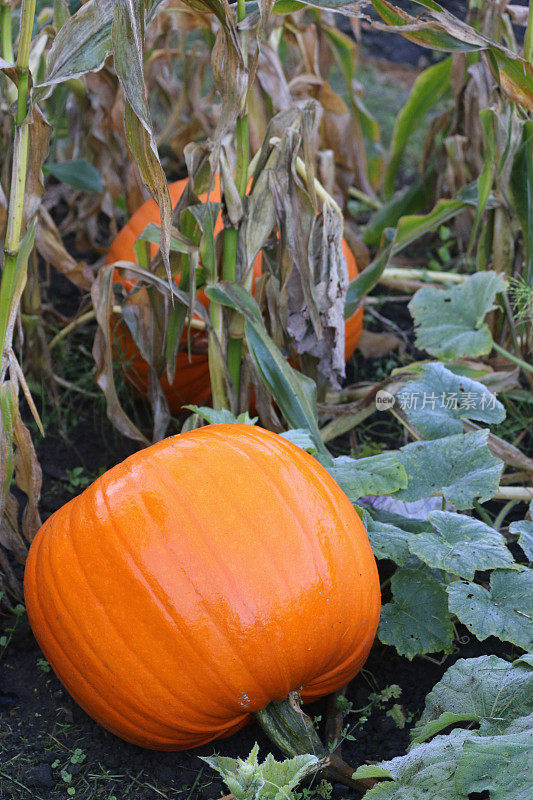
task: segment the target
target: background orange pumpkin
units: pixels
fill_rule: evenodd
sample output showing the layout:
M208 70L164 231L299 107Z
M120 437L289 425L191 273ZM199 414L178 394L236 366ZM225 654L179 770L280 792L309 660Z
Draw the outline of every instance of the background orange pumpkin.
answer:
M342 490L314 458L282 437L254 426L214 425L173 437L134 454L96 480L89 488L47 519L32 543L25 571L25 599L31 626L47 660L75 700L104 727L134 744L161 750L186 749L232 733L248 721L252 713L302 687L305 701L333 692L353 678L367 658L376 630L380 609L380 588L376 565L363 524Z
M207 354L192 354L190 360L187 352L179 352L174 379L170 385L165 371L161 379L161 384L172 413L177 414L183 406L190 403L201 404L207 401L211 392ZM134 247L135 241L149 223L160 224L160 213L158 205L151 198L137 210L112 242L106 261L112 263L119 260L136 261ZM115 328L116 347L122 361L125 377L145 397L148 389L148 365L141 356L125 323L117 318ZM362 305L345 323L345 357L347 361L353 353L361 335L363 320L363 310ZM358 270L354 256L344 239L342 249L347 262L350 281L357 276ZM177 204L187 184L187 178L170 184L169 188L173 207ZM220 202L221 196L220 178L217 173L210 199L214 202ZM261 276L261 252L254 262L254 278ZM132 285L117 269L114 279L128 287ZM215 226L215 235L223 229L222 215L218 216ZM201 291L198 298L207 306L208 300ZM197 341L205 343L205 337L197 335ZM152 256L157 252L156 245L151 245ZM200 201L207 202L207 195L200 195Z

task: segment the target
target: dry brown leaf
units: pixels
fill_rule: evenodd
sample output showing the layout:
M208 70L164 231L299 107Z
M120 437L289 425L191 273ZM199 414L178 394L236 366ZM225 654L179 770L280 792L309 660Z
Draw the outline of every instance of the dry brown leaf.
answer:
M22 584L17 577L12 567L6 554L0 548L0 584L1 606L6 608L12 610L13 606L9 598L12 597L19 602L23 602L23 595ZM1 528L4 522L0 521L0 540L2 535Z
M397 350L401 353L405 350L405 344L401 339L390 333L378 333L363 329L358 345L358 349L365 358L380 358Z
M89 288L93 277L92 272L85 263L76 261L65 248L58 230L51 216L42 204L39 209L36 232L36 246L39 253L45 261L53 266L59 272L79 288L85 290Z
M112 287L114 266L110 266L100 270L91 288L91 295L99 327L96 334L93 346L93 354L97 367L96 381L106 397L107 413L109 419L123 435L148 446L148 441L128 417L121 406L117 395L113 372L113 361L111 319L113 303L113 291Z
M18 413L15 425L14 434L14 440L16 445L15 456L15 477L17 487L27 495L27 501L22 518L22 531L26 541L31 542L41 525L41 521L38 510L42 481L42 472L35 451L30 433Z
M323 82L319 91L318 98L325 110L332 113L342 115L349 115L350 111L346 103L340 95L334 92L328 82Z
M0 545L10 552L20 564L24 564L28 550L26 545L19 532L18 525L18 520L19 504L11 492L7 496L4 512L0 520Z
M44 191L42 165L47 157L50 137L52 129L37 106L33 106L31 114L31 121L29 121L29 138L28 163L24 201L24 218L27 226L31 222L39 208Z

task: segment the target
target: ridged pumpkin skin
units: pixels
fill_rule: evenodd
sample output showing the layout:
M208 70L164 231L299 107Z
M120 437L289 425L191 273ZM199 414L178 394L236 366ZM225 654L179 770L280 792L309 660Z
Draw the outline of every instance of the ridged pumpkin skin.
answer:
M132 743L159 750L187 749L230 734L246 723L253 712L301 687L307 700L333 692L354 677L366 659L376 631L380 609L380 589L376 565L363 524L344 493L315 459L282 437L253 426L215 425L172 437L135 454L97 479L90 487L51 516L41 528L31 546L25 573L25 599L31 626L47 660L75 700L104 727Z
M177 414L186 403L202 404L208 400L211 390L207 355L194 354L190 361L186 352L179 352L174 381L170 386L165 372L160 381L171 412ZM137 210L112 242L106 261L110 263L120 260L135 261L134 242L149 223L160 224L160 213L158 205L150 199ZM126 325L116 317L114 321L116 348L120 355L126 377L138 392L146 396L148 389L148 365L142 358ZM363 310L362 305L345 323L345 357L347 361L355 350L361 334L363 322ZM342 249L347 262L348 273L350 280L359 275L355 259L345 240L342 241ZM187 184L187 180L181 180L168 185L173 206L177 204ZM210 198L213 202L219 202L221 197L220 178L217 174ZM261 253L254 262L254 278L261 276ZM129 287L133 285L131 281L125 280L117 269L114 279ZM223 229L222 218L220 214L215 225L215 236ZM209 301L201 291L198 297L206 307ZM152 257L157 250L156 245L151 245ZM201 195L200 200L205 203L208 195Z

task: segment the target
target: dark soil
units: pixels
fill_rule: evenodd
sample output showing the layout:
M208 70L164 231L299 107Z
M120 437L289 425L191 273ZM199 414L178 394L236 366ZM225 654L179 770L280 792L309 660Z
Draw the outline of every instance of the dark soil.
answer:
M245 758L256 741L264 757L271 750L280 757L255 723L232 737L192 751L163 753L145 750L123 742L99 726L79 708L65 691L42 657L24 617L21 621L1 665L0 718L0 800L21 800L28 797L44 800L69 797L66 789L74 787L78 800L156 800L160 798L218 798L225 791L222 783L197 757L215 754ZM442 663L419 659L411 663L390 648L376 644L363 671L349 686L348 698L357 710L367 707L370 693L378 693L393 684L401 688L401 696L383 702L382 706L366 712L369 718L365 725L357 724L362 712L351 713L345 720L355 741L344 741L343 757L353 765L390 758L404 753L409 743L409 722L419 717L426 694L458 657L473 657L485 653L509 654L512 648L495 641L481 644L465 637L455 652ZM407 723L402 730L388 713L394 704L399 704ZM335 785L333 798L359 798L358 792ZM311 716L325 715L324 702L308 707ZM78 749L84 757L81 763L72 763L71 758Z

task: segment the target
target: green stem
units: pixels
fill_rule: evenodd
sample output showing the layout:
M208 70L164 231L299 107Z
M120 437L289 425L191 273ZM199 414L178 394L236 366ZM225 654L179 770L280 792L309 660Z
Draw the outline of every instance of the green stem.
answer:
M525 36L524 45L524 57L529 63L533 64L533 4L529 3L529 9L528 22Z
M529 364L499 345L495 342L493 342L493 346L494 350L514 363L521 368L530 373L533 374L533 365Z
M10 3L2 2L0 6L0 30L1 52L3 59L12 65L14 58L12 39L12 28L11 7Z
M16 65L18 77L18 92L16 121L7 227L4 249L4 269L0 286L0 305L2 322L0 330L0 351L3 363L5 347L11 348L11 343L5 341L7 328L8 312L12 299L12 293L15 280L23 220L23 214L28 158L29 136L29 126L24 123L26 117L29 85L29 57L35 10L36 0L23 0L21 11L21 22L19 44Z
M18 90L17 113L16 119L17 125L21 125L25 118L27 113L27 106L29 83L29 57L35 13L36 0L23 0L21 12L21 24L18 51L16 65L16 69L19 79Z
M246 108L236 122L236 186L241 198L245 198L248 180L249 148L249 141L247 113ZM238 241L238 228L227 228L224 234L223 253L223 265L222 272L224 280L236 282L237 245ZM228 369L234 385L237 398L239 398L242 355L242 334L239 330L237 335L232 336L230 331L228 342ZM237 18L238 22L244 21L246 14L245 0L238 0L237 11ZM247 48L246 31L243 31L241 40L244 57L246 61Z
M297 692L291 692L285 700L272 702L264 709L255 713L255 717L267 735L279 748L286 756L291 757L298 755L311 754L318 757L317 771L324 771L327 777L334 781L359 790L369 789L376 781L353 781L354 768L347 764L336 753L330 753L321 741L310 718L302 710Z

